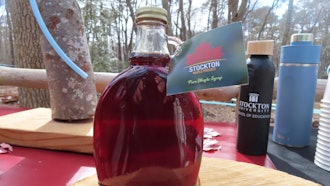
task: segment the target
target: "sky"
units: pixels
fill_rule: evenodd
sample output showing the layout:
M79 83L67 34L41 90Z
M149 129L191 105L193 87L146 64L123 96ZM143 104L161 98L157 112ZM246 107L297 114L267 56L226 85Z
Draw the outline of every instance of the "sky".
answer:
M3 15L3 14L5 11L4 5L5 1L4 0L0 0L0 16Z
M274 0L257 0L259 1L258 3L260 7L265 6L271 6ZM195 7L201 6L203 3L207 1L208 0L193 0L193 5L195 5ZM287 3L282 3L282 5L281 7L278 8L278 13L281 13L279 12L283 13L286 9L285 7L287 6L283 6L283 5ZM289 0L281 0L286 2Z
M274 10L277 15L282 16L285 12L287 8L287 3L282 3L281 6ZM273 0L257 0L259 1L258 3L260 7L265 6L271 6L273 2ZM5 0L0 0L0 16L5 15L5 10L4 6ZM206 0L193 0L193 7L201 7L202 5ZM206 19L200 22L207 23L207 16L201 16ZM205 28L207 26L197 25L199 26L195 25L195 27L201 28ZM198 29L196 28L194 29L198 31Z
M273 1L274 0L259 0L260 7L261 6L271 6ZM277 9L276 12L279 15L283 15L286 10L285 6L282 2L282 6ZM207 0L194 0L193 5L196 7L200 6ZM0 0L0 14L1 16L4 12L4 6L5 0Z
M282 16L285 12L287 9L287 2L288 4L287 0L284 2L286 3L281 3L279 7L275 10L275 13L280 16ZM261 6L271 6L273 2L273 0L258 0L261 2L259 2Z

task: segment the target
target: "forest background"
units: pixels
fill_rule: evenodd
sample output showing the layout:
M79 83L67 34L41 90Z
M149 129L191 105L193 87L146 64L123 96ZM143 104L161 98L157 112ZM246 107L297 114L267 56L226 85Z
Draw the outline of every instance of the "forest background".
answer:
M245 42L252 40L266 40L271 39L275 41L274 55L272 58L278 73L278 68L281 46L289 44L290 40L290 36L294 33L314 33L314 43L322 46L321 63L319 70L319 78L327 78L326 69L330 62L330 3L326 0L301 0L297 1L291 0L244 0L240 1L236 0L150 0L119 0L115 1L99 0L78 0L82 12L84 16L84 20L88 42L90 49L92 63L95 71L115 72L119 72L128 66L128 58L134 44L136 28L134 24L135 12L138 7L149 5L164 7L169 13L168 18L170 22L167 30L167 34L179 37L183 41L188 39L199 33L237 21L242 21ZM4 65L15 66L13 43L13 35L11 25L10 11L6 6L6 0L0 0L1 9L0 12L0 64Z

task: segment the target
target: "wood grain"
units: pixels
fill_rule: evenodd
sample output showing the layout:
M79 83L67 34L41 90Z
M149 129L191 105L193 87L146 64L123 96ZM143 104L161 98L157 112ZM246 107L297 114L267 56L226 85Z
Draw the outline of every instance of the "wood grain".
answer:
M199 175L201 186L218 186L222 185L231 186L249 186L253 185L254 186L258 185L263 186L263 185L272 186L302 186L300 185L309 186L320 185L305 179L288 174L284 172L248 163L238 162L231 160L227 160L212 158L203 157ZM75 186L97 186L97 175L92 175L72 185Z
M56 150L62 150L86 153L92 153L93 151L92 143L93 127L93 120L85 120L73 122L65 122L55 121L51 119L51 110L47 108L38 108L7 115L5 115L0 117L0 142L3 142L15 145L30 147L42 148Z

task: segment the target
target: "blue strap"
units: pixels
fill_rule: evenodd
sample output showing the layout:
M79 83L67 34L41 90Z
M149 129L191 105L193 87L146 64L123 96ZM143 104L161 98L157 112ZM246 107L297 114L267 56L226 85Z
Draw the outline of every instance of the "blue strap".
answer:
M74 63L72 61L63 51L56 42L50 33L45 24L38 8L38 6L36 0L30 0L30 4L35 17L39 26L40 26L41 30L48 41L53 48L57 53L69 67L73 70L83 78L86 79L88 76L88 74L81 69Z

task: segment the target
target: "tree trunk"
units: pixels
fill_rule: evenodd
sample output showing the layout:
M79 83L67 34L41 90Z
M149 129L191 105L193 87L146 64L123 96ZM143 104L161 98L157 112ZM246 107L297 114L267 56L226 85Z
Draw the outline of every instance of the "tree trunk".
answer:
M268 9L267 13L263 22L261 25L261 27L258 33L257 41L258 40L262 39L261 38L261 36L264 30L267 23L268 18L270 15L272 11L277 5L279 0L273 0L272 6Z
M248 0L240 0L242 1L236 0L228 0L228 23L230 23L240 21L244 21L244 17L246 13L247 12ZM239 4L240 2L240 6Z
M95 83L86 36L81 13L78 3L74 0L43 0L39 2L40 10L47 27L58 44L73 62L88 74L87 79L84 79L76 73L67 65L61 59L43 36L41 38L41 46L47 73L51 102L52 118L60 120L78 120L91 118L94 114L97 101Z
M180 39L183 41L185 41L187 38L187 31L185 23L186 22L185 19L185 15L184 11L183 0L179 0L179 10L180 14L181 26L181 31L180 35L181 35Z
M172 22L171 9L171 0L162 0L162 6L166 11L167 9L168 15L168 23L166 29L167 36L168 35L173 36Z
M14 62L14 54L13 39L12 24L12 22L9 15L11 14L9 13L7 8L6 7L7 19L9 30L9 47L10 45L9 50L10 64L14 66L15 65Z
M285 23L283 33L281 44L281 46L288 45L290 42L290 32L292 19L293 7L293 0L289 0L287 14L285 19Z
M172 1L170 0L162 0L162 7L167 11L168 15L167 17L168 23L166 27L166 34L170 36L173 36L174 35L172 27L172 17L171 12L172 14L171 10L172 4L171 5ZM175 46L171 45L168 45L168 46L169 51L172 55L176 49Z
M30 88L49 89L48 84L46 70L44 69L31 69L21 68L1 67L0 65L0 85L5 85ZM94 74L95 78L95 82L96 88L98 93L102 93L110 82L119 74L117 73L113 73L95 72Z
M187 17L186 21L187 19L187 28L188 26L187 30L188 28L187 33L187 39L189 39L193 36L191 28L191 19L192 11L191 13L192 9L192 0L188 0L188 6Z
M218 16L218 4L217 0L212 0L211 3L211 9L210 9L212 13L212 19L211 28L213 29L218 27L218 21L219 23Z
M40 49L39 40L40 36L38 30L38 26L33 15L28 1L16 0L9 0L11 1L6 1L6 5L9 9L12 26L13 40L14 56L13 54L14 61L16 66L22 68L28 68L39 69L44 67L42 60L42 54ZM19 104L24 107L32 108L41 107L50 107L49 94L47 90L44 90L32 88L19 88Z

